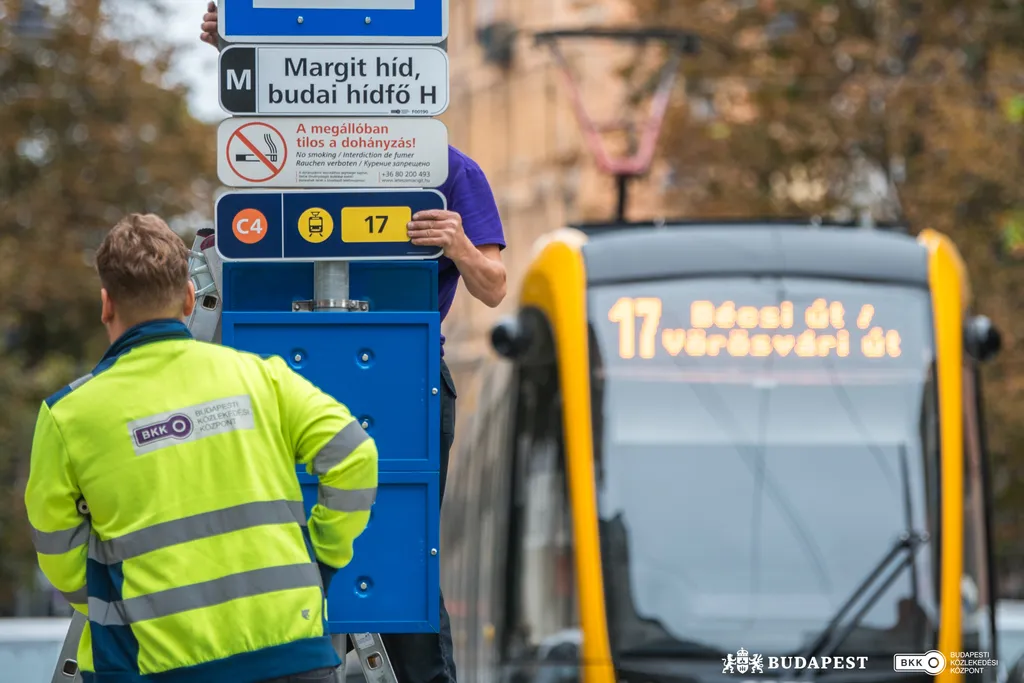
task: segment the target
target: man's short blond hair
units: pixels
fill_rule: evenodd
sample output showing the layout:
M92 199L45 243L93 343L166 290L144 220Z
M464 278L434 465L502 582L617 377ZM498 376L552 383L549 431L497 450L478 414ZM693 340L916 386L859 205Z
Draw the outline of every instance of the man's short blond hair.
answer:
M136 214L129 214L112 228L96 252L96 266L102 285L123 316L139 321L147 316L164 313L184 300L189 278L189 251L183 242L160 217L152 214Z

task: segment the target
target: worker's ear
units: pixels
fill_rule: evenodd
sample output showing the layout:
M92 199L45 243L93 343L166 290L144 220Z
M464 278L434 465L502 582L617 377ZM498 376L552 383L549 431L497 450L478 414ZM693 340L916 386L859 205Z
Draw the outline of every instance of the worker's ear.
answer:
M183 306L183 317L187 319L193 312L196 302L195 287L194 282L190 279L188 283L186 294Z
M111 324L115 315L114 304L106 289L102 287L101 292L101 300L102 304L101 311L101 322L106 325Z

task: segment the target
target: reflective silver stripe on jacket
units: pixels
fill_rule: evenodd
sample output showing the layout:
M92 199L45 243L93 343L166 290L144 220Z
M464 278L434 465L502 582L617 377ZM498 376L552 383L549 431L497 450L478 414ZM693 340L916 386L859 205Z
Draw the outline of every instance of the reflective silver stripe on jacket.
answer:
M66 591L60 591L62 596L71 604L86 604L88 599L87 587L83 586L83 587L75 591L70 592Z
M108 603L93 597L88 599L89 620L105 626L122 626L220 604L237 599L286 590L321 586L321 577L317 565L308 563L273 567L244 572L208 581Z
M37 553L45 555L60 555L66 553L87 543L90 537L91 527L90 523L87 519L74 528L55 532L44 532L32 527L32 541Z
M70 390L73 391L92 379L95 376L91 373L90 373L78 378L72 382L68 385Z
M358 422L354 420L339 431L328 443L324 445L314 459L312 465L313 474L324 475L342 462L353 452L370 438Z
M102 541L94 536L90 539L89 558L107 565L115 564L153 551L184 543L263 525L295 523L305 526L306 520L302 503L297 501L278 500L253 502L161 523L108 540Z
M331 510L342 512L350 512L369 511L375 501L377 488L347 490L339 489L321 484L319 488L318 500L321 505Z

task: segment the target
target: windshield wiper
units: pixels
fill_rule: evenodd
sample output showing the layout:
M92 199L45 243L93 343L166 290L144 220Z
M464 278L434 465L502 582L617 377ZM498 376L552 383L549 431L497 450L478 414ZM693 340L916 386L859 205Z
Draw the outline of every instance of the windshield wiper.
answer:
M918 548L929 540L927 532L914 532L912 509L912 503L905 446L901 444L898 449L899 455L906 529L887 553L844 603L802 656L809 660L813 656L823 657L830 656L842 645L872 608L907 567L914 566ZM845 626L840 629L840 623L849 611L862 599L864 603ZM915 604L920 604L916 568L911 577L911 585ZM810 682L815 676L816 669L806 668L797 679ZM870 590L901 555L902 560L873 591Z

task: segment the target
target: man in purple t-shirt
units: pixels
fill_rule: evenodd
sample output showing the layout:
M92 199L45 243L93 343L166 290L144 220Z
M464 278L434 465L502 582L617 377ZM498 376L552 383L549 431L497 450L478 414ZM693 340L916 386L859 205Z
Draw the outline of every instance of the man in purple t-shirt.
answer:
M446 197L448 210L423 211L414 215L408 231L413 244L443 247L444 255L439 259L438 300L441 319L445 318L452 305L461 275L470 294L491 307L496 307L504 298L506 291L506 273L500 253L505 247L502 225L489 183L480 167L471 158L449 146L449 176L445 183L437 189ZM442 595L440 599L440 633L382 635L400 683L457 683L449 618ZM450 450L454 439L456 390L449 370L443 358L443 334L441 372L443 388L441 401L440 496L443 502Z
M506 293L506 271L501 259L501 252L505 247L503 228L491 188L482 170L471 158L449 146L449 176L438 189L446 199L447 210L423 211L413 215L407 229L412 244L442 247L443 254L438 263L438 301L441 320L445 319L453 302L460 277L464 280L469 294L491 307L499 305ZM440 633L382 635L400 683L457 683L449 618L442 595L440 599ZM451 446L454 438L456 390L449 370L443 358L444 338L442 334L441 385L440 497L443 501ZM201 40L218 48L217 6L210 2L202 24Z

